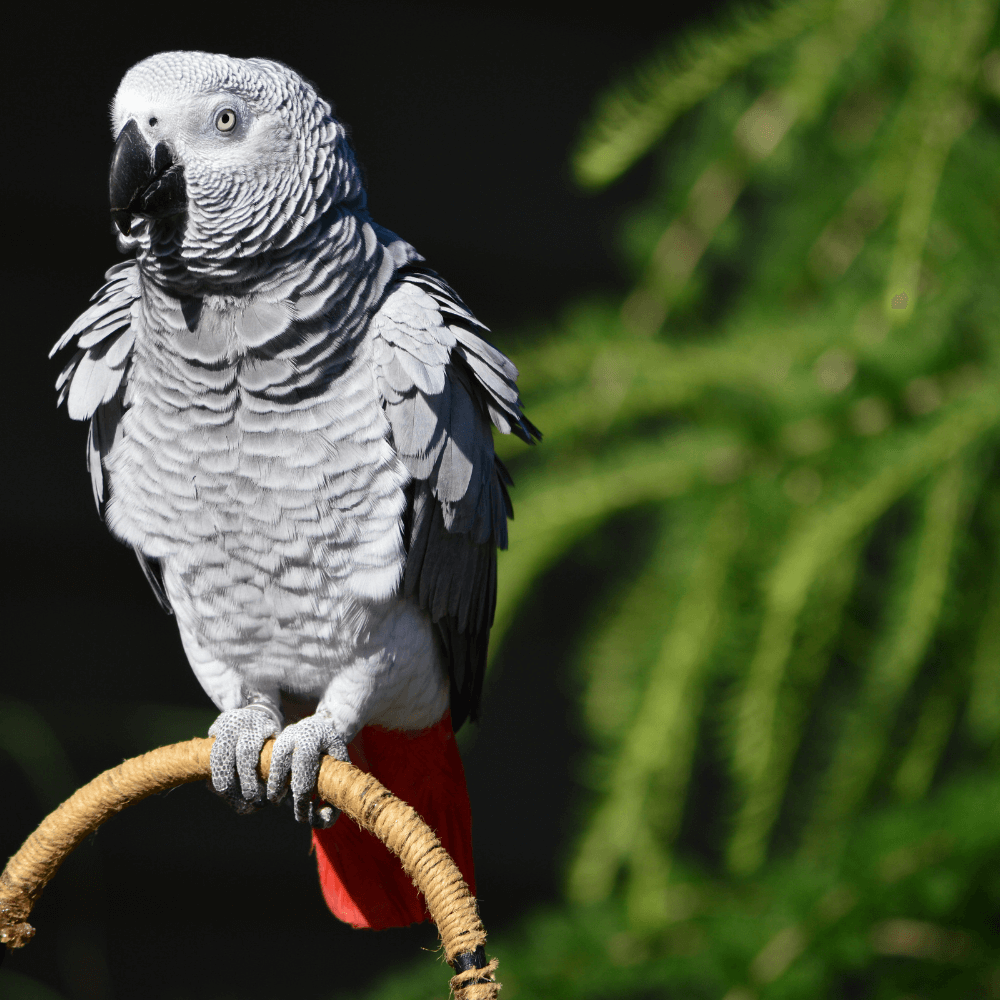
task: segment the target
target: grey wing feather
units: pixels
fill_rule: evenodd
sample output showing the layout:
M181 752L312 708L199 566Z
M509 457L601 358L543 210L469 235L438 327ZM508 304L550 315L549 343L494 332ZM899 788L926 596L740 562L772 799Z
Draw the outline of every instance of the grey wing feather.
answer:
M135 338L133 324L140 294L138 268L134 261L127 261L111 268L106 274L107 283L92 297L92 304L69 328L53 347L50 356L67 347L76 346L76 353L57 378L58 406L65 401L70 418L89 421L86 459L96 506L103 517L109 495L105 472L105 460L116 442L123 410L128 369ZM159 602L167 612L171 609L159 577L158 565L135 550L138 561Z
M438 274L412 264L401 271L373 322L376 377L397 450L412 476L404 532L408 552L402 590L430 611L449 662L452 688L452 720L456 730L466 717L476 718L496 597L496 550L507 545L507 518L513 516L507 486L512 484L508 472L494 454L491 425L533 444L541 435L522 414L514 364L479 336L487 331Z

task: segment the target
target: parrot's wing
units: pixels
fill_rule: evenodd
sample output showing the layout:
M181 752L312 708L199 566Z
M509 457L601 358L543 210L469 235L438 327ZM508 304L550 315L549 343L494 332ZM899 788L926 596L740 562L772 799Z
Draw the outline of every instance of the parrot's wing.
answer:
M108 494L104 461L114 446L123 409L124 395L135 336L133 325L140 295L138 265L132 260L114 266L105 275L107 281L92 298L90 307L73 323L52 348L50 356L67 347L75 347L76 351L57 379L58 406L65 401L70 418L90 421L87 442L87 466L98 511L103 516ZM139 563L159 602L167 611L171 610L159 578L159 568L135 549Z
M413 477L404 527L407 555L402 591L429 611L448 655L452 687L452 718L456 729L467 716L476 717L496 599L496 549L507 545L507 518L513 515L507 488L511 478L493 448L491 424L532 444L541 435L521 413L514 364L480 337L486 331L447 284L431 270L412 266L403 269L372 323L377 381L393 436L394 446Z

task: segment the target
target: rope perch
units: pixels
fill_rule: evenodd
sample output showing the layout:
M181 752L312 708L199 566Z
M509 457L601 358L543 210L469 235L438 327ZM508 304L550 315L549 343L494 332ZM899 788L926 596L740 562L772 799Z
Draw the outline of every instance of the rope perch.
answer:
M320 796L381 840L399 858L403 868L423 894L442 941L445 956L456 972L450 983L456 1000L496 1000L500 986L495 980L496 959L486 963L484 948L486 935L476 904L457 866L432 831L412 807L397 798L375 778L347 763L324 757L317 784ZM27 921L34 904L69 853L111 817L135 802L180 785L210 778L209 755L214 738L195 738L132 758L94 778L47 816L11 859L0 876L0 942L11 948L23 947L36 931ZM262 750L259 767L263 780L267 780L274 740L269 740Z

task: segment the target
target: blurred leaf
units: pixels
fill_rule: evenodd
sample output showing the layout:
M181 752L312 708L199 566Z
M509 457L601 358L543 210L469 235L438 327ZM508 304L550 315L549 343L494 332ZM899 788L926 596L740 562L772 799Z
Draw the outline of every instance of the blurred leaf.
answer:
M598 810L578 852L569 879L569 897L582 903L607 899L613 888L619 866L638 855L631 873L629 896L633 920L639 924L662 921L667 903L666 858L661 858L646 829L653 811L650 796L654 779L658 778L657 791L665 800L668 811L658 810L658 835L672 841L677 829L690 766L702 690L698 680L713 646L719 621L719 603L729 563L743 527L741 512L733 502L722 502L706 522L703 545L694 560L670 624L664 632L637 713L626 725L624 740L609 781L607 798ZM670 549L657 554L659 560L671 559Z
M688 38L681 56L662 53L637 70L631 80L607 93L585 132L573 164L578 179L585 187L605 186L623 173L660 138L676 117L712 94L730 76L747 65L752 59L772 49L829 16L835 5L831 0L804 0L782 5L758 17L743 15L730 30Z
M903 576L897 604L865 676L859 706L845 724L833 762L806 839L806 849L815 849L816 842L835 835L843 821L859 807L882 760L896 711L919 666L936 628L950 569L956 533L959 529L968 474L962 459L956 457L947 464L928 490L911 568ZM932 702L930 711L941 713L941 706ZM920 778L915 775L908 779L911 783ZM925 726L935 724L930 718Z
M975 738L984 746L994 746L1000 738L1000 534L995 534L984 554L988 562L992 564L991 582L985 613L980 624L972 668L972 681L969 702L969 724ZM995 525L1000 525L1000 495L994 490L990 500Z
M28 976L9 969L0 970L0 982L5 1000L64 1000L63 995L47 986Z
M26 704L12 699L1 699L0 704L0 747L20 768L28 779L40 805L47 810L53 809L75 791L78 783L74 770L55 732L38 711Z

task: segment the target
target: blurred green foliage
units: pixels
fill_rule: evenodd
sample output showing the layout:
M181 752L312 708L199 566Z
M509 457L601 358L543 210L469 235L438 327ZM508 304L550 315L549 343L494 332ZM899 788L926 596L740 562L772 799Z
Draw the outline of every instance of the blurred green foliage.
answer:
M565 902L492 941L506 997L611 998L1000 997L1000 41L995 0L799 0L744 14L653 59L602 100L573 160L582 187L606 186L645 156L655 164L650 194L622 226L622 250L635 275L624 302L577 302L558 326L515 351L528 411L547 439L530 454L501 438L496 445L518 481L510 550L501 559L494 650L542 574L616 516L641 510L655 528L645 558L594 621L580 622L581 715L590 741L588 808L566 874ZM0 741L46 804L59 801L76 782L49 725L25 704L0 705ZM149 708L131 718L144 747L201 731L211 716ZM446 970L425 958L372 993L381 1000L439 996ZM19 997L51 995L31 980L7 978Z
M557 327L516 353L528 410L547 440L529 456L498 442L517 479L518 517L503 559L494 647L542 573L616 514L639 509L656 513L646 560L595 621L581 624L582 714L591 743L591 805L567 870L565 907L536 916L494 945L507 995L558 997L1000 997L1000 461L1000 58L996 2L970 0L802 0L742 16L649 63L602 101L574 159L583 186L608 185L647 153L656 161L653 190L624 226L622 243L636 280L624 303L578 303ZM373 994L381 998L437 995L442 970L424 965Z

